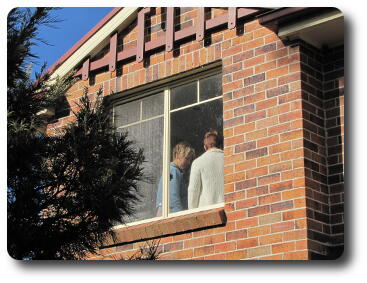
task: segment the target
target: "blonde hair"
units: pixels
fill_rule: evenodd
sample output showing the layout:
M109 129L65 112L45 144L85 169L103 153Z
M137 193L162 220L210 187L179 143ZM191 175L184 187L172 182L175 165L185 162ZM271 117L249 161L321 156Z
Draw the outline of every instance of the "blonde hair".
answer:
M174 148L173 149L173 156L174 160L178 155L184 156L182 157L187 157L191 155L192 159L196 158L195 157L195 152L194 148L193 148L186 142L181 142L177 144L176 144Z

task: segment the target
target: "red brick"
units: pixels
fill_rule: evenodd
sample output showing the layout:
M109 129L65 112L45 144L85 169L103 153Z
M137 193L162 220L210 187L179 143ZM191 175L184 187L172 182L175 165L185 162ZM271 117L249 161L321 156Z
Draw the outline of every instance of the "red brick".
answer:
M270 225L265 225L265 226L249 228L248 231L248 237L252 237L265 235L270 233Z
M246 173L246 177L247 179L254 178L260 176L267 175L268 171L268 167L266 166L262 166L264 167L260 167L249 170L248 169Z
M251 123L248 123L241 125L235 127L234 130L234 134L237 135L241 133L244 133L249 132L255 129L255 122Z
M247 195L248 199L250 197L263 195L268 193L269 191L268 192L268 187L267 185L265 186L258 187L251 189L247 190Z
M233 61L234 63L248 59L252 57L253 57L254 53L254 51L253 50L249 50L244 52L243 52L239 54L234 55L233 57Z
M256 124L256 128L259 129L263 128L267 128L274 125L278 124L278 117L269 117L255 122ZM271 144L273 142L270 142L271 141L275 141L273 143L278 143L279 142L279 138L278 136L274 136L266 139L260 140L265 142L264 143L264 146L267 145ZM258 146L262 146L259 144L259 140L258 142ZM270 143L264 141L268 140L270 141L268 142Z
M291 161L287 161L285 162L279 163L269 166L269 173L273 173L280 172L292 169L292 163Z
M285 84L290 84L288 83L293 82L299 80L300 80L300 73L298 72L296 73L294 73L287 75L284 76L279 78L278 80L278 84L279 86Z
M297 240L304 239L307 237L307 230L305 229L301 230L298 230L286 232L283 234L284 240L285 241Z
M226 128L232 127L238 125L242 124L244 120L242 116L234 118L233 118L229 120L224 121L224 123L223 127Z
M290 129L290 123L285 123L283 124L276 125L274 126L269 128L268 130L268 134L271 135L277 134L291 130Z
M282 215L283 220L290 220L299 218L303 218L306 217L306 210L304 209L296 209L298 210L287 211L283 212Z
M283 210L287 210L293 208L293 201L289 200L287 201L276 203L271 205L271 212L275 212Z
M247 180L236 183L235 188L236 191L245 189L256 186L256 179L249 179L251 180Z
M256 238L249 238L251 239L238 240L237 243L237 249L243 249L257 246L258 244L258 239Z
M238 53L242 52L242 45L237 45L235 46L234 46L225 50L224 50L222 54L223 58L228 56L232 56Z
M264 205L262 206L255 207L253 208L249 208L248 211L248 216L251 217L265 214L270 212L270 206L268 205Z
M234 115L237 116L242 115L253 112L255 108L254 104L250 104L240 107L237 108L232 111L234 111Z
M246 158L249 159L258 158L268 154L267 148L265 146L264 148L260 148L255 150L246 152Z
M295 226L294 221L286 221L288 222L284 222L273 224L271 226L271 232L274 233L287 231L292 230L294 230Z
M213 254L214 252L214 245L210 246L206 246L197 248L194 249L194 255L195 257L200 256L204 256L209 254Z
M232 138L227 138L224 140L224 144L226 147L229 146L241 143L244 141L244 136L242 135L237 135L239 136L230 137ZM235 153L242 152L236 150Z
M289 121L291 121L297 119L302 119L302 111L291 111L293 112L286 113L279 116L279 122L282 123Z
M257 205L257 198L249 198L251 199L247 199L241 200L236 202L236 210L252 207Z
M269 79L282 76L288 73L288 65L266 72L266 79Z
M265 92L259 92L261 93L257 93L252 95L248 95L243 98L243 104L247 104L254 103L258 101L262 101L265 97Z
M270 154L278 153L280 152L287 151L291 149L291 142L284 142L286 143L275 144L277 145L270 146L269 151Z
M256 111L262 110L268 108L275 106L277 103L277 99L275 98L271 99L270 99L262 101L256 103Z
M226 241L238 240L239 239L247 238L247 229L241 229L243 230L239 230L228 232L226 234Z
M226 242L214 246L215 252L216 253L220 253L232 251L236 249L236 242Z
M305 197L305 189L303 188L298 188L300 189L296 189L288 191L282 192L282 199L285 200L299 198L301 197Z
M247 96L254 93L254 85L250 85L252 86L245 87L241 89L233 91L233 96L234 98L238 98L242 97ZM249 103L247 100L246 103Z
M298 252L294 252L286 253L284 255L284 260L307 260L309 259L308 255L308 251L296 251Z
M243 79L243 78L254 75L253 70L253 68L248 68L244 69L241 69L234 73L233 74L233 80Z
M256 226L258 225L258 218L256 217L251 217L253 218L248 218L241 220L236 221L236 229L240 229L245 228Z
M276 173L277 174L272 174L267 176L259 177L258 180L258 185L263 185L272 183L277 182L280 180L280 174Z
M270 254L271 253L271 249L270 246L260 246L262 247L253 248L248 250L248 257L250 258L254 257L258 257Z
M282 234L280 233L278 234L274 234L262 236L259 239L260 246L261 245L267 245L275 243L278 243L283 241Z
M255 39L251 41L247 42L243 44L243 50L246 51L246 50L255 48L263 45L264 43L264 39L262 38L258 38L256 39Z
M262 129L260 130L254 131L246 134L246 139L247 141L251 141L266 137L267 135L267 129Z
M275 60L270 62L269 62L259 65L255 67L255 74L264 72L275 68L276 66L276 62Z
M292 242L288 243L276 244L272 245L272 252L274 253L289 252L295 250L295 242Z
M249 169L256 167L256 160L252 159L254 160L243 161L245 162L240 162L235 164L235 172L241 171Z
M280 193L276 193L274 194L262 196L259 197L259 205L269 204L273 203L278 202L281 200L281 195Z
M224 93L235 90L236 89L242 88L243 86L243 80L239 80L226 84L224 84L222 88L223 88L223 93Z
M216 255L206 256L205 256L203 260L225 260L226 258L226 254L214 254Z
M225 254L226 256L226 260L236 260L245 259L247 256L247 250L239 250L241 251L236 251L227 253Z
M257 160L257 164L258 166L262 166L271 164L278 163L280 160L279 154L275 154L277 155L272 155L265 157L260 158Z
M245 152L246 151L251 150L255 148L256 148L256 142L250 142L239 144L238 143L242 142L242 141L238 141L236 146L235 147L235 153ZM241 135L242 139L243 140L243 136L242 137Z

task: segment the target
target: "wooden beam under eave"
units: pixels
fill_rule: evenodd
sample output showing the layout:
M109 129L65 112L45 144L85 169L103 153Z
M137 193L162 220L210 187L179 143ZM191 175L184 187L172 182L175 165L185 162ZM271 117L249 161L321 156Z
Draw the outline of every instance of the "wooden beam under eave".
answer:
M138 28L137 26L138 34L137 43L136 54L136 58L137 62L139 62L143 61L144 55L144 51L145 43L144 45L145 37L145 15L147 11L146 9L143 9L139 11L138 16Z
M88 57L84 62L82 68L82 80L88 80L89 78L90 62L90 58Z
M110 37L110 43L109 60L109 71L112 72L116 70L117 49L117 32Z
M166 30L166 51L168 52L173 50L174 34L174 7L168 7L167 10Z
M236 27L237 17L237 7L231 7L229 8L228 9L228 29L234 29Z
M198 22L196 32L196 40L199 41L204 39L205 25L205 7L200 7L198 13Z

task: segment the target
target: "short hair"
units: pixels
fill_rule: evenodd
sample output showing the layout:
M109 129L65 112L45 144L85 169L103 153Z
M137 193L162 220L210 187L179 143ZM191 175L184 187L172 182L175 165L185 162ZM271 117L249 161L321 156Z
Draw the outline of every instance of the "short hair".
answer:
M205 145L212 147L218 147L219 143L219 135L217 130L211 129L209 131L205 133L204 137L204 141Z
M179 155L182 155L183 157L187 157L190 155L192 155L192 159L196 158L195 157L195 152L194 148L192 148L190 144L186 142L179 142L178 145L177 143L173 149L173 158L175 158Z

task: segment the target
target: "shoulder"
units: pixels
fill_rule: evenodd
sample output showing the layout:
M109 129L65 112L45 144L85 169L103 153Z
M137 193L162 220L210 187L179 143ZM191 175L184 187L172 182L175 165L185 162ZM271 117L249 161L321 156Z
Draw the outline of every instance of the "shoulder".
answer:
M170 166L170 173L174 175L178 175L183 174L179 168L174 164L171 163Z
M201 155L201 156L197 158L193 161L191 166L191 170L199 169L201 165L203 157L203 155Z

